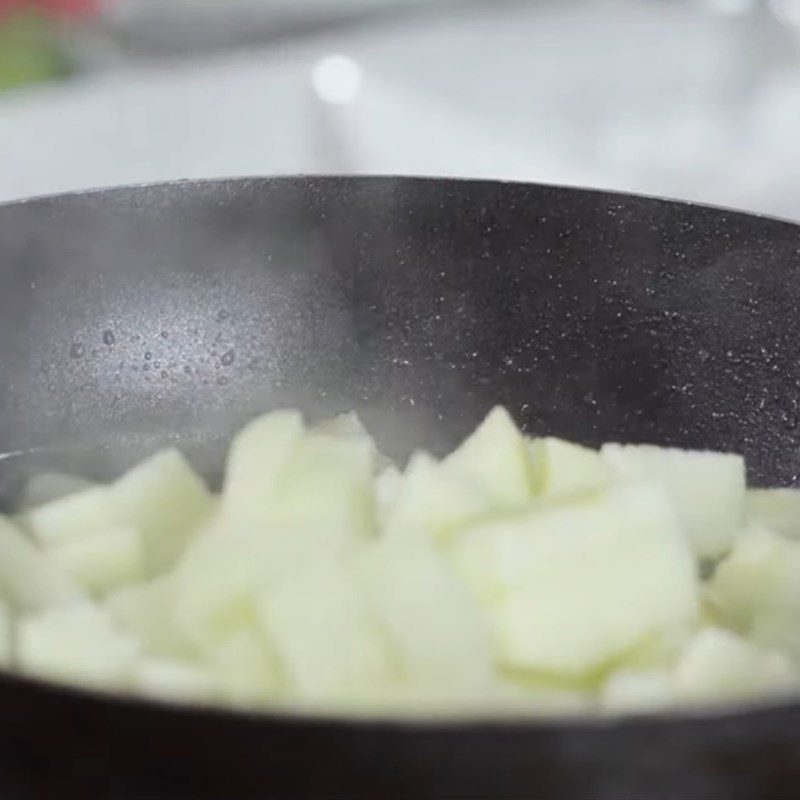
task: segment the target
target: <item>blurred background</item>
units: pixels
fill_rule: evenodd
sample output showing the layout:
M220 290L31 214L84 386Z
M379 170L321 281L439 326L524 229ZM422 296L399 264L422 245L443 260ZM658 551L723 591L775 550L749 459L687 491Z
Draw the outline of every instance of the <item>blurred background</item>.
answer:
M402 173L523 179L622 189L728 205L800 219L800 0L193 0L0 0L0 200L95 186L166 179L303 172Z

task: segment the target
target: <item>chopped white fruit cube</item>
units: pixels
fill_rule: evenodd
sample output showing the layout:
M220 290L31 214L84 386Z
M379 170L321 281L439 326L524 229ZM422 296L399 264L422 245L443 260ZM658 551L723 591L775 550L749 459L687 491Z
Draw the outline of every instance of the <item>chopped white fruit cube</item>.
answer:
M800 614L800 543L788 540L766 528L759 526L750 526L741 537L730 554L719 563L708 585L708 594L715 606L726 621L745 629L752 625L756 618L764 612L786 610Z
M486 515L492 507L492 500L484 487L474 476L439 463L426 453L418 453L412 457L402 478L394 502L386 517L384 534L388 538L407 538L412 537L432 538L443 543L449 542L458 531L468 524Z
M698 558L716 558L728 551L733 544L744 523L745 466L743 457L737 455L707 451L691 451L647 445L631 445L605 444L600 453L618 477L627 480L657 481L665 487L688 534L690 543Z
M390 686L396 678L396 667L392 660L386 637L359 588L352 569L328 559L313 560L261 594L258 604L259 618L265 635L274 647L289 686L289 694L309 700L334 700L366 695L376 687Z
M800 617L800 542L789 540L763 527L751 525L739 540L733 550L718 566L708 586L708 594L721 619L727 624L745 632L761 644L785 652L800 662L800 630L796 622Z
M800 689L800 676L787 658L778 653L765 650L730 631L717 628L708 628L698 633L686 650L676 667L674 682L679 701L699 704L723 701L745 700L772 694L777 695Z
M30 611L75 602L85 597L85 592L47 555L42 553L6 518L0 516L0 596L17 609Z
M99 534L67 542L50 548L47 553L79 585L92 595L102 595L125 584L140 581L145 577L145 562L142 535L136 527L120 527Z
M125 525L134 526L141 531L148 575L153 577L170 569L211 512L213 503L211 494L180 452L175 449L168 449L158 453L130 470L112 485L111 494L119 517Z
M614 672L602 687L600 694L600 707L605 711L612 713L641 713L658 712L676 703L677 695L672 676L668 672L660 670L638 671L623 671Z
M0 603L0 667L10 667L13 663L14 620L12 610L4 603Z
M239 706L262 705L279 694L281 687L281 679L275 655L264 641L259 632L253 629L242 628L218 646L213 656L212 669L222 697L229 702Z
M353 532L340 521L332 520L327 528L317 526L309 528L274 527L261 531L227 526L225 518L219 524L204 533L190 547L175 572L176 593L174 597L173 618L183 637L206 654L212 652L233 633L252 622L254 612L253 597L256 590L268 588L290 571L299 567L313 557L326 557L335 560L350 549Z
M500 508L516 508L528 503L532 493L532 479L528 443L507 411L501 407L495 407L472 435L442 462L448 469L454 469L472 477L490 496L494 505Z
M132 682L139 649L135 641L117 630L108 616L89 603L67 607L50 609L31 617L21 619L17 625L16 662L23 672L40 677L77 684L110 689L128 689Z
M788 538L800 539L800 489L794 488L777 488L775 489L749 489L745 496L745 509L747 518L753 523L762 525Z
M121 524L124 520L109 488L104 486L97 486L50 502L30 510L23 517L24 524L38 543L45 548L61 545L83 538L100 534Z
M208 655L212 654L220 643L241 627L249 624L253 617L252 594L256 585L262 560L260 549L264 544L257 537L240 530L228 530L224 528L214 528L204 533L191 545L175 572L172 617L181 637L195 648Z
M375 454L371 440L367 437L341 436L312 432L302 437L286 461L276 480L274 493L269 500L268 522L272 527L279 526L289 530L293 528L336 528L348 532L352 539L374 534L375 526L375 512L373 486Z
M210 668L191 662L151 656L141 658L136 665L134 673L134 689L143 695L155 699L186 703L209 702L218 698L219 694L218 687Z
M383 540L371 547L364 556L360 565L367 598L374 605L379 620L390 640L404 679L413 684L438 692L440 696L480 697L492 685L493 673L491 641L489 630L474 600L430 542L413 539Z
M54 472L35 474L26 485L20 505L24 510L51 502L85 490L91 488L95 485L92 481L70 474Z
M137 639L146 653L168 657L183 658L193 655L194 650L182 635L174 620L174 608L176 597L176 582L172 576L163 576L148 582L128 585L111 592L105 599L103 606L113 621L120 629Z
M500 711L506 714L541 717L587 715L596 711L596 698L593 692L582 689L545 684L534 681L512 681L502 676L479 702L479 706Z
M275 492L276 482L288 458L294 450L304 431L304 426L301 414L296 411L276 411L259 418L248 424L234 439L228 454L222 501L222 513L242 525L249 527L258 527L268 524L272 496Z
M655 485L616 486L600 496L576 505L551 507L530 511L520 517L478 526L464 535L454 554L456 566L487 608L492 621L499 661L509 667L580 676L625 653L648 635L684 628L696 619L698 612L698 591L695 567L675 514L663 491Z
M401 491L403 483L403 475L395 465L389 465L380 471L375 480L375 503L376 519L379 527L383 530L390 518Z
M552 437L528 440L503 408L495 408L465 442L443 461L418 451L402 472L388 463L353 412L307 428L299 411L278 411L257 419L241 432L230 448L221 497L214 497L178 451L165 449L106 487L52 472L29 483L18 525L0 515L0 663L48 679L179 702L365 715L498 714L536 717L577 714L653 713L676 707L800 693L800 489L746 490L743 459L726 454L610 444L597 451Z
M368 432L355 411L353 411L343 413L319 423L313 429L314 431L335 436L350 436L362 438L369 436Z
M611 482L611 470L596 450L553 437L535 438L530 445L534 493L536 497L549 500L563 500L577 497L583 494L607 488Z

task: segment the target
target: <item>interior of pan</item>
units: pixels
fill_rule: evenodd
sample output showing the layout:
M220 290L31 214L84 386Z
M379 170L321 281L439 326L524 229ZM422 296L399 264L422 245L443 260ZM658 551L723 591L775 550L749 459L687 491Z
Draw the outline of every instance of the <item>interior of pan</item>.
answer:
M744 451L757 483L796 483L800 437L800 229L787 223L684 204L563 188L483 182L381 178L287 178L168 184L57 197L0 207L0 450L24 455L0 460L0 493L9 501L25 472L55 466L103 478L169 440L178 440L211 476L219 473L224 440L237 425L258 411L294 404L315 415L356 407L385 448L402 457L420 443L442 450L468 431L494 403L506 404L529 433L554 433L590 443L620 439ZM69 753L77 737L93 753L101 729L137 748L152 746L153 758L181 741L189 774L207 766L206 736L228 743L218 762L250 789L260 781L264 752L275 784L284 787L347 785L351 791L367 769L381 791L362 786L348 796L390 796L397 772L381 772L390 755L406 754L399 777L438 789L422 796L532 796L530 785L556 787L548 796L596 796L596 786L626 786L625 796L652 796L670 775L678 788L701 787L693 796L733 796L740 772L716 769L738 741L736 757L763 745L758 775L772 774L776 752L786 772L797 759L782 737L782 751L768 735L796 719L748 715L747 726L716 720L683 728L678 738L663 724L570 728L569 739L544 728L464 730L458 739L421 728L382 728L383 738L357 726L313 728L286 720L253 730L233 715L150 714L147 706L96 703L90 696L18 682L3 693L13 719L27 718L55 753ZM702 753L713 737L722 742L708 770ZM659 780L649 781L647 753L658 753ZM707 792L707 781L730 774L725 792ZM622 752L642 768L634 774L617 769ZM309 755L321 772L296 768ZM37 707L54 722L41 727ZM346 765L357 751L359 771Z
M237 425L255 413L280 406L299 406L314 415L356 407L387 450L401 457L419 443L441 450L469 430L494 403L506 404L528 432L559 434L588 443L619 439L744 451L756 482L792 484L799 469L800 417L800 231L788 223L684 204L573 189L504 183L396 178L295 178L176 183L53 197L0 207L0 449L35 455L3 461L1 494L12 495L19 473L47 466L101 476L115 472L167 439L178 439L209 474L218 473L223 440Z

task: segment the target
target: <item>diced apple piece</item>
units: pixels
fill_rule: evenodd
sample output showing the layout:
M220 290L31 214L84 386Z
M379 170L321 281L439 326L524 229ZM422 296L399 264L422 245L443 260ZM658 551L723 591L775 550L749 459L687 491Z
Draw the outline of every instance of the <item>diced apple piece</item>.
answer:
M187 703L209 702L219 698L219 691L213 675L207 667L191 662L151 656L141 658L136 665L134 675L134 689L146 697L165 701Z
M375 450L368 437L338 436L320 433L308 433L300 439L291 455L287 458L275 484L275 491L270 501L269 520L272 526L279 525L290 530L294 528L334 528L349 532L349 537L358 538L374 534L375 520L373 481Z
M472 477L489 495L497 508L516 508L524 505L530 500L532 492L532 475L527 442L507 411L501 407L495 407L474 433L442 462L449 469L454 469Z
M10 608L4 603L0 603L0 667L8 667L12 665L13 659L13 631L14 625L13 614Z
M549 500L564 500L606 488L610 485L612 475L611 470L596 450L553 437L533 439L530 445L534 493L536 497Z
M124 520L109 488L104 486L97 486L50 502L29 511L23 516L23 522L34 538L40 545L46 548L65 544L72 541L101 534L122 524Z
M456 696L464 698L479 697L487 692L493 681L492 651L490 633L473 598L435 549L432 542L418 539L387 539L371 547L364 555L360 565L367 598L376 608L378 617L392 644L392 650L397 655L404 678L412 684L431 690L441 699Z
M541 717L588 715L596 710L596 699L590 692L578 689L572 689L550 686L522 686L501 682L497 690L489 693L484 699L482 705L488 710L495 709L502 712L519 715Z
M791 541L761 526L751 526L739 540L733 550L718 566L708 586L708 594L723 621L748 634L762 645L781 650L800 662L800 630L797 621L800 616L800 542Z
M91 488L95 485L92 481L66 473L50 472L35 475L27 482L20 507L25 510L48 503Z
M495 634L498 659L509 668L577 676L591 672L634 647L644 637L691 625L698 615L698 589L694 563L674 511L659 486L623 485L574 506L555 506L535 509L515 518L477 526L463 535L454 554L458 570L488 608Z
M368 432L355 411L349 411L323 421L315 426L313 430L320 433L337 436L352 436L361 438L369 436Z
M765 610L757 614L747 632L749 640L759 646L778 651L790 658L794 664L800 667L800 628L797 623L797 610L786 607L782 609L774 608Z
M111 689L129 688L133 677L139 648L135 641L117 631L108 616L89 603L74 606L50 609L32 617L21 619L17 627L16 660L23 672L40 677L81 685Z
M800 544L786 539L766 528L759 526L750 526L741 537L732 551L717 567L708 585L709 597L727 622L746 630L752 625L757 617L764 612L788 610L800 615Z
M603 711L614 713L649 713L661 711L676 702L677 696L672 676L668 672L659 670L641 671L623 671L614 672L605 683L600 694L600 706Z
M39 610L52 606L66 604L81 600L85 595L78 585L46 555L41 553L8 519L0 517L0 595L16 608L24 611Z
M225 700L238 706L262 705L277 695L281 688L279 671L275 656L256 630L243 628L227 640L220 644L213 656L212 668L222 696Z
M745 509L747 518L753 523L762 525L786 537L796 540L800 539L800 489L792 488L779 488L775 489L749 489L745 496Z
M646 673L669 670L674 666L680 656L699 628L709 624L704 611L704 605L701 600L698 615L682 626L677 625L644 637L615 661L613 667L616 672Z
M109 594L105 600L104 607L115 624L122 630L137 639L146 653L168 657L185 658L193 655L194 650L181 634L173 618L173 609L176 598L176 583L173 576L163 576L148 582L125 586Z
M390 686L396 678L396 668L391 659L385 635L365 601L352 570L330 559L314 559L260 595L258 606L259 617L264 633L275 648L290 686L290 696L309 701L331 701L368 695L376 687Z
M146 460L122 476L111 487L112 498L118 509L119 518L127 525L134 526L141 531L148 575L152 577L167 571L174 565L188 543L197 533L211 511L213 503L212 496L203 482L191 468L182 454L177 449L167 449Z
M48 549L48 555L59 565L82 587L93 595L100 595L125 584L143 580L145 573L144 549L140 531L134 527L121 527L102 533L68 542Z
M412 457L401 480L394 504L388 512L385 524L385 537L390 538L406 538L411 537L432 538L443 543L449 542L457 532L467 524L487 515L493 506L492 499L480 481L468 473L446 467L424 453L417 453Z
M698 633L681 658L675 672L675 685L678 698L681 702L699 703L742 700L799 691L800 687L800 675L783 655L765 650L727 630L715 628L708 628Z
M737 455L707 451L692 451L646 445L605 444L601 449L602 456L620 478L627 480L657 481L665 487L687 532L695 555L700 558L717 558L730 549L742 527L744 520L745 468L743 457Z
M229 451L223 492L222 513L239 524L254 528L266 526L270 522L271 498L275 492L277 480L286 462L295 449L303 433L304 426L301 414L296 411L276 411L252 421L236 436Z
M213 654L219 644L242 627L250 624L253 618L252 596L262 564L262 541L250 532L213 527L193 543L178 566L174 576L175 584L173 620L182 637L194 647L209 655Z
M375 480L375 496L376 516L379 528L383 530L391 516L394 507L400 495L403 483L403 475L395 465L389 465L379 472Z
M377 444L355 411L350 411L336 416L315 426L314 431L331 435L360 438L368 441L370 447L373 451L376 466L380 471L393 466L392 460L378 450Z
M256 590L268 588L290 571L298 567L313 556L336 559L349 550L352 533L342 521L330 520L329 528L319 527L296 529L272 526L262 531L231 527L223 517L219 524L210 529L191 545L175 572L176 591L173 611L175 624L187 641L205 653L213 653L220 644L240 629L253 623L253 594Z

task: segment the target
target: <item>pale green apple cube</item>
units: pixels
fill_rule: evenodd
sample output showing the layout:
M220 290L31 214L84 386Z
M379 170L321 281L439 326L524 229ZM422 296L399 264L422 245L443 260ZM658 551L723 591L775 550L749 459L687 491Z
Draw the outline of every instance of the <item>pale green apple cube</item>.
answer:
M153 577L169 570L176 562L187 545L196 535L211 513L213 506L213 498L206 486L179 451L173 448L161 451L132 469L114 483L110 490L120 518L125 525L134 526L141 532L148 577Z
M254 611L252 596L263 561L261 553L263 543L258 536L243 531L213 528L203 534L190 547L175 572L172 617L181 637L200 652L211 655L221 643L242 627L251 623Z
M781 654L760 647L730 631L717 628L708 628L698 633L686 649L675 670L675 686L678 699L685 703L699 704L752 699L797 692L800 688L800 675L787 658Z
M457 578L450 567L436 551L432 542L413 539L383 540L372 547L362 557L360 570L368 601L374 606L380 623L388 636L404 677L408 682L439 694L440 698L456 696L479 697L487 692L493 681L492 650L490 632L480 610L467 589Z
M384 533L387 538L418 538L433 539L441 543L447 543L468 524L487 515L493 507L492 499L481 482L473 475L438 462L426 453L417 453L411 458L405 472L400 479L393 505L386 515Z
M611 470L596 450L553 437L535 438L530 444L534 494L537 498L556 501L562 501L607 488L613 479Z
M116 629L109 617L96 607L88 603L73 606L49 609L33 616L20 619L17 626L15 659L22 672L43 678L92 687L121 690L130 688L133 681L139 648L135 640Z
M234 439L228 454L224 483L221 513L236 522L249 528L265 527L270 523L271 502L274 495L278 478L302 436L305 427L300 412L283 410L273 412L258 418L247 425Z
M659 712L670 706L674 706L677 701L677 693L672 675L664 670L623 670L612 673L600 690L599 703L601 710L610 713L652 713Z
M403 474L395 465L389 465L381 470L377 476L374 483L376 520L379 528L384 531L391 517L402 490L404 478Z
M800 542L789 540L762 526L751 525L739 540L733 550L718 566L708 585L708 595L721 619L727 624L746 633L762 645L780 650L800 662Z
M532 474L527 441L518 428L506 409L498 406L492 410L472 435L442 462L447 468L457 470L474 479L489 495L494 505L500 509L517 508L525 505L532 498Z
M272 526L262 531L229 526L227 518L223 518L192 544L176 569L173 615L176 626L186 640L204 653L213 653L221 643L243 627L250 625L254 617L253 596L258 591L268 588L290 571L299 567L313 556L336 559L352 548L353 532L340 521L331 520L328 527L299 528Z
M276 656L259 631L252 628L242 628L218 646L213 656L212 669L222 697L227 701L237 706L264 705L277 696L282 689L282 680Z
M70 604L85 598L85 593L74 580L70 577L46 554L40 552L22 532L6 518L0 516L0 596L15 608L24 611L36 611L52 606Z
M745 496L745 510L747 518L753 523L762 525L788 538L800 540L800 489L794 488L776 488L774 489L748 489Z
M146 656L139 659L135 667L133 680L135 692L152 699L183 703L208 703L219 699L219 688L209 667L192 662L153 656Z
M123 585L143 580L145 576L145 559L142 535L138 528L123 526L95 535L74 540L50 548L47 555L91 595L100 596Z
M4 603L0 603L0 667L9 667L13 665L14 656L13 652L14 640L14 616L12 611L9 606Z
M321 529L334 527L356 539L375 534L375 512L373 478L375 466L375 450L369 437L333 435L311 431L300 439L278 475L268 514L269 524L290 530L294 528L314 528Z
M76 540L101 534L124 523L124 517L109 488L104 486L96 486L29 510L22 518L24 525L37 543L46 548L62 545Z
M154 655L176 658L185 658L193 656L195 651L182 635L174 619L174 609L176 601L176 582L173 576L162 576L151 581L124 586L112 592L105 598L103 606L117 627L139 641L144 652Z
M716 558L724 554L732 547L744 524L745 468L744 459L738 455L706 451L693 451L644 445L605 444L601 449L601 455L620 479L658 482L665 488L687 532L692 549L698 558Z
M377 687L390 687L397 678L397 670L392 658L386 635L360 589L351 568L326 558L316 558L259 595L258 612L263 632L275 649L289 685L289 695L302 700L327 702L367 695Z
M32 476L25 486L20 506L23 511L87 490L95 486L93 482L81 477L65 473L53 472L46 472Z
M572 506L556 506L532 510L519 517L478 526L464 535L454 555L457 569L485 605L492 621L498 660L510 668L578 676L591 672L625 653L646 637L691 625L698 615L698 584L695 565L673 509L662 490L654 485L617 486L597 497Z

